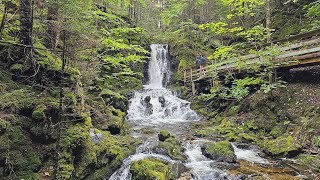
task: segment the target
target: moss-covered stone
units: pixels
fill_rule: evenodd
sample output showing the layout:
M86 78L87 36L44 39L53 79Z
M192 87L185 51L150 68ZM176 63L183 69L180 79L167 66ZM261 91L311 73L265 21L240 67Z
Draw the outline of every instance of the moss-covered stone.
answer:
M162 142L171 137L174 137L171 135L172 134L164 130L161 130L159 134L158 135L159 141L163 141Z
M267 153L274 156L284 156L293 157L300 153L302 148L299 142L293 136L289 135L283 135L273 140L268 140L263 143L263 150Z
M168 138L164 140L166 141L158 143L158 146L155 147L156 149L159 148L163 150L164 150L164 154L172 158L172 159L179 160L185 160L186 158L184 154L183 153L183 149L181 144L179 140L175 138L171 137ZM157 151L159 151L158 149Z
M201 149L203 154L207 157L211 159L223 162L233 163L236 162L236 157L234 153L234 150L230 142L226 141L222 141L218 142L213 142L205 143L202 147Z
M35 120L41 120L45 119L45 115L46 117L45 113L46 107L47 106L41 105L37 106L36 108L32 113L32 118Z
M132 180L169 180L173 179L173 175L167 163L163 161L155 159L143 159L141 160L132 162L131 165L130 171L132 174Z

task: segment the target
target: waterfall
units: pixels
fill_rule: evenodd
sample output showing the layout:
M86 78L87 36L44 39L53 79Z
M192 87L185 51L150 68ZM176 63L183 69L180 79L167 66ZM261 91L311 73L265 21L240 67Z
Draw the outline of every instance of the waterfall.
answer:
M190 107L190 103L177 97L170 91L164 88L169 82L171 73L170 68L168 49L168 45L153 44L151 47L151 58L149 64L148 70L149 76L149 83L145 85L143 90L136 92L135 93L134 97L130 100L130 104L127 117L128 121L133 123L139 126L146 126L164 124L172 124L180 122L184 122L198 119L196 114Z
M171 71L170 73L170 64L169 60L168 47L167 45L154 44L152 45L151 46L151 59L149 63L148 70L149 80L149 84L146 86L150 89L160 89L164 87L169 83Z
M149 79L148 84L144 85L144 89L134 93L134 97L130 101L127 118L128 123L132 126L132 129L137 129L145 127L152 127L158 130L161 129L177 128L172 131L177 131L181 130L181 126L172 126L172 124L185 124L199 119L197 115L190 107L190 102L181 99L177 97L170 91L165 88L169 82L171 73L170 68L170 61L168 51L168 45L154 44L151 47L151 56L148 68ZM125 160L122 165L108 180L131 180L130 167L130 163L144 158L154 158L163 160L173 164L175 162L167 156L156 154L151 151L153 145L159 142L156 134L150 135L149 133L143 141L143 145L139 146L136 151L136 154L129 157ZM132 132L136 138L140 138L141 132Z

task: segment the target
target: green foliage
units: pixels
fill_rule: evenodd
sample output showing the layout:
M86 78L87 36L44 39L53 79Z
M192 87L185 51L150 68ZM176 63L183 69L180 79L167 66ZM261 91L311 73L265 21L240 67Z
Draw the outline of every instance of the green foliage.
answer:
M9 126L9 122L8 122L5 120L0 118L0 134L6 131Z
M313 139L313 145L316 147L320 147L320 136L315 136Z
M320 27L320 19L319 21L320 13L320 0L316 0L318 1L313 2L305 7L307 10L308 8L306 15L311 18L312 18L312 22L311 24L313 29L316 29Z

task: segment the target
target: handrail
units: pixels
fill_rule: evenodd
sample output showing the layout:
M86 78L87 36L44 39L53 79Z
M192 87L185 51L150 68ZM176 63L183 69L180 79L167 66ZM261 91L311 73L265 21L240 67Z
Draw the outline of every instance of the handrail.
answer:
M287 62L291 60L300 60L304 58L311 58L320 56L320 37L317 36L312 39L292 44L288 46L282 47L278 50L282 53L274 57L274 61L282 63ZM259 62L263 60L263 57L259 57L259 55L255 54L246 55L232 58L228 61L215 64L211 65L205 67L206 75L198 69L194 69L194 71L191 67L189 72L185 71L184 74L184 82L189 80L194 81L198 80L207 76L215 70L219 72L237 68L239 64L239 60L246 61L245 65L250 65ZM320 29L307 33L310 35L320 34ZM302 37L302 34L295 37ZM305 33L303 37L307 37Z

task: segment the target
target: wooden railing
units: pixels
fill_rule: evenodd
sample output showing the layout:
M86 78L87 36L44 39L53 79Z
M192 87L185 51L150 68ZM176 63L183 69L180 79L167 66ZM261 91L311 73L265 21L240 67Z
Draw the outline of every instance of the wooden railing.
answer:
M295 66L311 64L316 63L320 63L320 29L314 31L303 34L297 35L296 38L300 38L306 39L299 42L291 44L287 46L279 48L280 54L274 57L273 56L273 61L277 67L291 67ZM239 70L241 66L248 66L260 63L264 63L268 60L256 54L250 54L248 55L242 56L230 59L229 61L223 62L218 63L206 66L202 72L200 72L200 69L186 69L184 73L184 82L188 82L197 81L206 78L211 77L213 73L220 74L231 70L237 72L236 70ZM288 40L293 41L300 40L293 38L288 38ZM281 42L287 42L282 40Z

